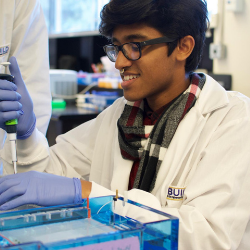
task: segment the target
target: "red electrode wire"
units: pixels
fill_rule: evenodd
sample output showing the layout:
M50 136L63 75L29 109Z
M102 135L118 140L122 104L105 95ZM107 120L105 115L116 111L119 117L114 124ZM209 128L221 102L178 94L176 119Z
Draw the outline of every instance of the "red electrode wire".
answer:
M91 218L91 211L89 207L89 196L87 199L87 204L88 214L88 218Z
M6 237L4 235L0 234L1 237L7 240L10 244L15 245L15 243L10 240Z

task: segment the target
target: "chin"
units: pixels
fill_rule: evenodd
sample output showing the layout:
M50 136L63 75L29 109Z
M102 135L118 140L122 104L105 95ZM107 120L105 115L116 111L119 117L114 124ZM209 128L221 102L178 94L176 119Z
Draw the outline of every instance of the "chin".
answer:
M133 102L138 101L144 98L139 96L126 95L124 92L124 98L128 101Z

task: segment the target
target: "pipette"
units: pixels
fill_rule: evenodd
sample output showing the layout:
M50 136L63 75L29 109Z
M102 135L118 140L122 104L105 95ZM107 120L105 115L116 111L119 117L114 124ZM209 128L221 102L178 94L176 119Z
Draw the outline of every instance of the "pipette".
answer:
M6 127L6 132L8 133L11 147L12 163L13 161L14 172L16 175L17 171L17 159L16 140L16 135L18 120L16 119L12 119L14 120L10 120L5 123ZM5 67L5 72L4 74L0 74L0 79L2 80L6 80L14 83L14 76L7 74L7 67L11 64L8 62L4 62L0 64Z

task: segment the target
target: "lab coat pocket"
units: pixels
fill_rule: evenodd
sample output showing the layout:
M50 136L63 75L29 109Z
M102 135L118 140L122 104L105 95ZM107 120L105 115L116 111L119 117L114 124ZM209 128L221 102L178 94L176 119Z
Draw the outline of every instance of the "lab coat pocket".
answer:
M180 208L180 207L183 202L184 197L185 187L169 186L168 188L166 200L166 206L172 208Z

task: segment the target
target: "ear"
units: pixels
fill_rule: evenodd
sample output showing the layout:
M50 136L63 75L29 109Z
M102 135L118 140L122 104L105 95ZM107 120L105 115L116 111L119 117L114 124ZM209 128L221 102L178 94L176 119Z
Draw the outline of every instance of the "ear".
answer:
M177 52L176 59L180 61L183 61L187 59L192 52L195 45L195 41L193 37L189 35L180 39L180 40L177 46Z

